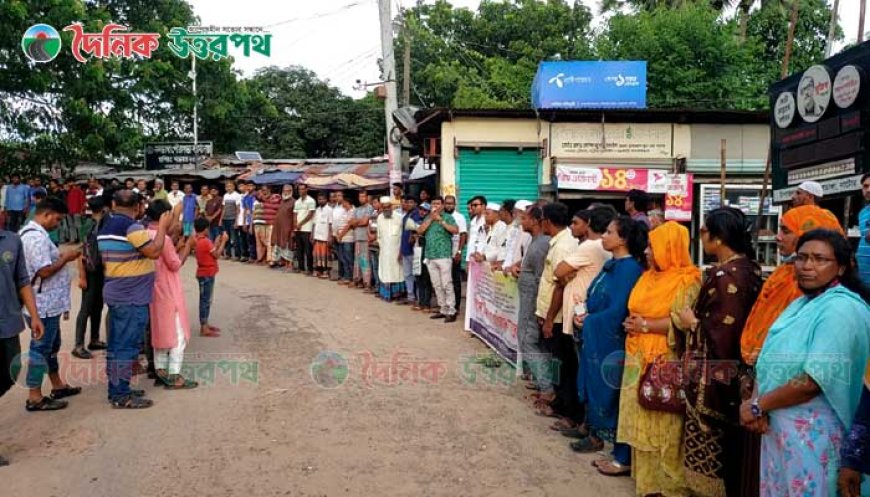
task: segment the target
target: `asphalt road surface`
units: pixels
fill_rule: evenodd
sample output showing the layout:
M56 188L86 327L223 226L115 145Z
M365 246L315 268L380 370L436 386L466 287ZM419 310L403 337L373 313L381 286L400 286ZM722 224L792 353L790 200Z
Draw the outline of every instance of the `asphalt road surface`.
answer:
M111 410L107 404L102 352L92 362L70 358L74 321L63 322L62 371L85 390L64 411L31 414L24 411L25 389L15 388L0 400L0 452L13 463L0 469L1 495L56 496L375 496L632 496L632 480L600 477L589 464L596 456L571 454L567 439L547 429L551 420L534 415L522 385L496 380L482 369L471 375L463 373L465 357L487 350L478 340L467 337L460 323L448 325L330 282L224 261L217 279L212 322L224 330L221 338L199 338L195 330L185 359L199 369L215 364L215 382L191 391L167 391L140 380L156 406L142 411ZM337 388L322 387L311 377L311 364L322 351L332 351L348 360L349 374ZM190 320L197 321L197 288L190 259L183 271ZM232 376L234 365L257 363L257 381ZM432 383L409 371L445 365L444 375ZM344 377L320 368L320 382L331 387ZM402 372L390 386L387 371L394 354ZM78 289L74 290L74 306L78 305ZM26 351L28 333L21 336Z

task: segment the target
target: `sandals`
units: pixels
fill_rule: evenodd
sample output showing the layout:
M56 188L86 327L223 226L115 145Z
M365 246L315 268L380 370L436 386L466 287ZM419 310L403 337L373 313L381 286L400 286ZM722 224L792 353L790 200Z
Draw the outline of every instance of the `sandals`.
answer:
M110 402L114 409L143 409L153 407L153 400L133 396L132 394Z
M164 388L167 390L180 390L193 389L199 386L198 382L184 378L182 375L178 374L176 375L171 375L165 378L164 383L165 383Z
M26 400L25 408L27 412L48 411L54 411L66 408L68 405L67 401L53 399L49 397L44 397L36 403Z
M551 425L550 428L553 431L557 431L562 432L570 430L578 430L578 425L574 422L567 418L561 418Z
M82 389L81 387L73 387L66 385L59 389L52 389L50 396L51 399L55 400L59 400L64 398L73 396L77 395L81 393Z
M592 437L585 437L569 444L571 450L577 453L594 453L603 450L604 446L604 442L600 440L594 442ZM599 471L602 471L599 466Z
M596 466L599 473L605 476L617 477L631 476L631 466L622 465L614 461L607 461Z

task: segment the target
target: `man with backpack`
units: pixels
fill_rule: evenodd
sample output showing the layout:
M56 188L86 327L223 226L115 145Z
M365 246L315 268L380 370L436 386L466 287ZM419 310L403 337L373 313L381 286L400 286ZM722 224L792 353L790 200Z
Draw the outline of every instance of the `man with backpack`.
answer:
M75 347L72 352L73 356L82 359L89 359L93 357L90 351L106 349L106 344L99 340L103 303L104 268L97 243L97 234L102 225L102 221L106 211L104 197L98 196L88 200L88 207L92 214L92 223L88 226L88 230L84 235L82 250L83 254L78 266L79 281L78 285L82 292L81 304L76 321ZM91 330L90 341L87 349L83 346L88 322L90 322Z

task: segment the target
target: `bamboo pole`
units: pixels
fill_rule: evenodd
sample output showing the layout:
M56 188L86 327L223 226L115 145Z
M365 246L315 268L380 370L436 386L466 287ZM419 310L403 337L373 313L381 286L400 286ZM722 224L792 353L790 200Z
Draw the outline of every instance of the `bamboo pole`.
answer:
M720 162L720 207L725 207L725 196L726 190L725 186L726 182L726 149L727 143L726 139L721 139Z

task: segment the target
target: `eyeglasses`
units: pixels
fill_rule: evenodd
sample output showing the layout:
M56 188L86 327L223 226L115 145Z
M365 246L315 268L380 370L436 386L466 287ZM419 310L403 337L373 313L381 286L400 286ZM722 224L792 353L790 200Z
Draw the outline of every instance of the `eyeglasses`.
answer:
M478 207L482 205L483 204L477 203L473 203L469 205L472 207Z
M809 262L814 266L824 266L837 261L833 258L831 258L818 256L810 254L797 254L795 257L795 264L805 265Z

